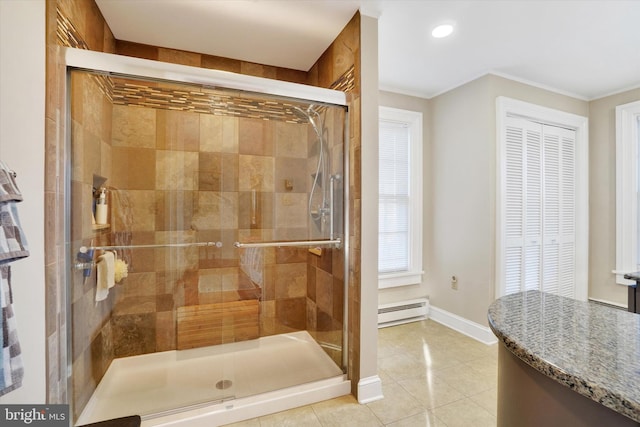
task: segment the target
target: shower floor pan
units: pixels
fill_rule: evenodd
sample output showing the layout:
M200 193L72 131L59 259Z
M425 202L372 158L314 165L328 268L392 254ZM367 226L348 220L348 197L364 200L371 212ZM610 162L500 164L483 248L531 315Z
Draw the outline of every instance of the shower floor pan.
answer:
M178 425L198 426L198 420L208 426L237 421L350 393L350 383L342 371L306 331L292 333L260 338L255 340L187 350L171 351L114 359L79 418L76 425L81 425L131 415L142 415L143 426Z

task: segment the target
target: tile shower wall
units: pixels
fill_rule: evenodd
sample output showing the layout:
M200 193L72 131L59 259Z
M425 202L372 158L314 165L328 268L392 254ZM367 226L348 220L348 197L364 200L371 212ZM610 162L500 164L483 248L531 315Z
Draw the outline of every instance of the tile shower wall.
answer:
M368 290L362 287L360 270L361 262L361 229L360 225L361 211L361 128L360 124L361 112L360 106L361 96L360 82L361 78L360 53L360 14L356 13L352 19L309 71L308 84L323 87L341 87L335 83L351 80L348 87L342 87L346 93L349 106L349 171L349 198L350 214L348 219L350 237L348 279L349 286L348 293L348 375L351 381L353 395L357 397L357 389L360 378L360 366L361 330L360 326L361 296L363 292L377 292L377 290ZM343 79L347 75L353 75L352 79Z
M222 248L125 249L118 254L129 262L129 276L111 292L107 300L94 305L95 275L82 283L73 304L73 368L75 408L82 409L113 358L177 349L178 308L251 299L260 301L259 336L306 329L325 346L337 364L341 364L342 327L344 295L343 252L327 249L319 256L309 254L306 248L237 249L232 246L234 241L302 240L309 239L308 199L319 151L315 133L307 124L140 107L133 105L112 105L104 92L104 79L77 72L72 73L73 172L73 246L96 244L100 245L180 243L222 241ZM90 225L93 175L105 176L110 209L110 229L94 231ZM335 166L333 173L341 173L344 114L328 111L328 129L333 132L327 135L328 152ZM244 252L260 250L259 283L251 279L241 264ZM89 126L99 127L111 143L92 136ZM96 111L86 100L104 98L103 109ZM226 334L216 342L230 342L244 338ZM94 312L102 314L94 320Z
M76 74L71 81L71 89L74 94L71 110L72 152L72 179L71 183L72 211L76 213L71 224L71 239L74 247L93 244L98 245L110 244L109 234L101 230L94 231L92 224L92 208L94 175L111 176L111 121L112 107L111 102L100 88L98 78L84 74ZM76 404L75 409L83 407L90 397L113 358L113 343L111 313L114 303L112 298L99 304L95 304L95 274L84 280L81 271L74 271L73 286L71 290L72 345L73 399Z
M130 250L131 273L121 286L117 286L113 316L114 356L121 357L176 348L175 308L250 299L261 299L261 336L305 327L306 256L275 249L264 249L264 279L258 288L241 269L239 256L244 251L232 247L235 241L258 241L307 236L306 204L308 183L307 162L307 134L305 125L242 118L114 105L113 116L112 185L131 210L131 245L145 244L220 241L223 248L179 248ZM284 173L277 170L279 165L285 165L296 174L287 176L294 184L292 191L284 189ZM120 208L112 203L112 212ZM225 337L225 341L233 341L233 337Z
M230 59L135 44L115 40L93 0L47 0L47 47L46 164L45 201L47 208L45 241L47 321L47 354L48 390L47 401L51 403L68 402L66 382L66 312L64 224L64 178L63 169L69 154L64 150L64 95L61 84L64 70L59 63L59 46L71 46L106 52L192 65L309 84L331 88L351 67L354 86L347 88L350 107L350 146L351 215L349 219L351 235L349 306L349 375L355 387L358 381L359 337L359 298L360 292L359 269L359 198L360 177L359 78L359 18L357 14L311 70L306 73L238 61ZM226 260L200 256L199 264L218 265ZM313 275L312 267L308 267L308 274ZM163 337L167 342L173 338Z

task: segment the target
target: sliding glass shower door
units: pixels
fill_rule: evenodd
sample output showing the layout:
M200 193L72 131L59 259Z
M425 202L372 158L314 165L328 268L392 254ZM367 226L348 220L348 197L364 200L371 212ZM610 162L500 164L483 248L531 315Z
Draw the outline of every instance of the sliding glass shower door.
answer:
M193 407L245 397L342 375L345 371L343 350L345 301L344 197L345 107L266 97L193 85L118 77L84 71L70 72L71 157L69 167L70 256L75 264L71 277L73 417L85 423L134 414L153 417Z

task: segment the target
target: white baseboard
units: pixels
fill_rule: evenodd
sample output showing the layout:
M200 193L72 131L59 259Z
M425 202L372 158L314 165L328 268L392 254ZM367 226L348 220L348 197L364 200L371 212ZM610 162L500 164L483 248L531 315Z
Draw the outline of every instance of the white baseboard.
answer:
M381 378L377 375L369 377L363 378L358 382L358 401L360 404L364 404L379 400L383 398Z
M617 308L625 310L625 311L628 310L628 304L623 304L616 302L608 300L593 298L589 297L588 300L593 302L607 306L611 306L613 308Z
M484 326L447 311L431 305L429 312L429 319L433 320L485 344L490 345L496 343L497 339L489 327Z

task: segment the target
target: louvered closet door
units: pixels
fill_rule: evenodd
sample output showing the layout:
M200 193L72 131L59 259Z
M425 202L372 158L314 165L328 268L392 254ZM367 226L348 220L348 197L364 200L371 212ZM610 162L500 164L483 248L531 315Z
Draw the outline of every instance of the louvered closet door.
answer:
M528 289L540 289L542 250L542 199L541 146L542 130L539 124L509 117L506 124L506 148L505 224L506 249L505 254L506 294Z
M505 177L503 201L505 248L504 270L505 294L536 289L574 297L575 252L575 132L516 118L507 118L505 127L506 137L504 164Z
M575 297L575 225L576 219L575 204L576 196L575 163L576 159L575 150L575 131L546 125L543 128L543 161L544 165L543 204L543 291L550 292L569 297Z

